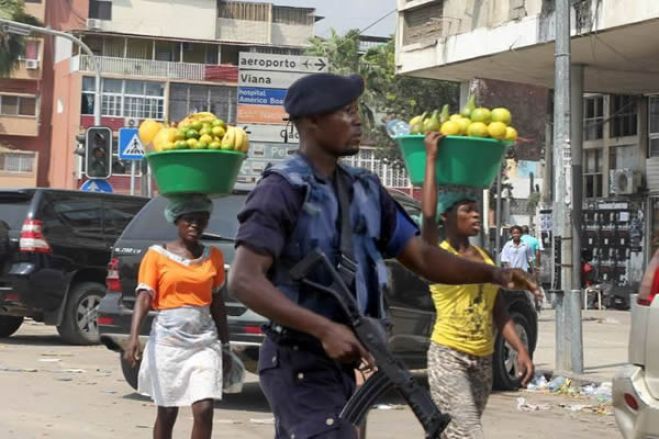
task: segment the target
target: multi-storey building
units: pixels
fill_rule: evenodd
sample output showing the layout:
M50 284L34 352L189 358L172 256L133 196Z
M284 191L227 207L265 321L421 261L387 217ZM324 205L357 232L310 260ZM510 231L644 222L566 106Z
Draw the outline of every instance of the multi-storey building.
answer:
M637 0L631 3L602 0L584 0L571 3L571 53L573 89L572 112L579 122L583 113L583 126L572 132L572 146L579 143L583 146L584 246L593 251L599 269L617 284L637 281L643 269L643 263L659 245L659 101L654 95L659 92L659 62L654 55L659 47L659 35L656 31L656 21L659 17L659 3L654 0ZM397 61L400 73L466 82L476 77L516 82L551 88L554 83L555 2L547 0L492 0L474 1L452 0L398 0ZM552 175L549 171L544 177L550 184ZM545 150L552 151L548 139ZM551 171L552 167L549 162L544 170Z
M83 180L83 162L75 153L77 146L76 137L94 122L94 63L98 62L102 74L101 124L116 130L122 127L135 126L147 117L163 121L177 121L192 111L211 111L230 122L235 122L238 66L239 53L245 51L268 53L301 54L313 35L315 20L314 9L275 6L269 3L258 3L209 0L176 0L155 3L144 0L135 0L128 3L105 0L72 0L66 3L70 10L59 19L91 48L94 54L93 59L70 44L58 41L55 50L51 152L49 179L53 187L78 188ZM119 160L115 138L112 184L117 191L124 192L129 188L128 164Z
M50 100L43 96L43 91L52 81L52 50L44 44L44 40L37 37L25 39L25 49L16 68L8 78L0 78L0 187L32 186L47 183L48 148L50 135ZM26 0L25 11L41 21L45 21L45 0Z

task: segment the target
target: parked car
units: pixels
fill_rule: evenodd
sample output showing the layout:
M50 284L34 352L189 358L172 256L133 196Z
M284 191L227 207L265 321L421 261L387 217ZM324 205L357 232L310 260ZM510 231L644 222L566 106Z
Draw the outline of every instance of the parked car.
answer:
M102 342L110 349L119 352L128 340L139 264L143 253L150 245L174 239L176 235L176 227L166 223L163 215L166 199L156 198L145 206L127 227L115 245L108 273L107 285L108 291L99 307L99 325ZM412 369L426 369L426 354L429 344L429 339L435 320L435 314L427 283L392 259L387 263L391 276L390 289L386 298L393 325L393 332L389 341L392 352L401 359ZM261 327L267 320L243 306L224 291L227 304L232 347L242 358L248 370L255 372L259 346L263 338ZM224 252L227 271L234 256L234 239L238 226L236 216L244 201L247 194L237 194L214 200L214 211L207 230L202 239L205 245L215 245ZM525 292L506 292L508 309L515 320L518 331L531 352L535 349L537 334L537 313ZM515 370L515 353L499 335L496 340L497 352L494 363L494 375L497 386L504 389L512 389L518 386ZM418 202L404 194L393 191L392 195L408 212L413 218L420 218L421 212ZM124 376L129 384L135 388L137 383L137 369L127 365L120 356ZM145 342L154 314L150 313L142 329L141 340Z
M0 190L0 337L8 337L18 330L26 316L56 327L66 342L77 344L93 344L99 341L96 311L105 290L104 284L112 245L131 219L148 202L147 198L101 193L36 188L15 190Z
M635 300L631 300L631 325L629 347L629 365L615 376L613 382L613 403L615 417L620 430L626 439L659 437L659 288L659 250L654 256L647 268Z

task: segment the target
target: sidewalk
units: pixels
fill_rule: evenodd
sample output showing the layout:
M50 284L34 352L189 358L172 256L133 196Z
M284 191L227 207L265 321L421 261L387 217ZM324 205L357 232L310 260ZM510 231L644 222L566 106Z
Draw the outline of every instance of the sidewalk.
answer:
M583 331L584 365L584 374L575 378L598 382L611 381L615 373L627 363L630 325L630 311L603 310L603 311L589 310L582 311ZM539 316L539 332L537 345L534 358L537 370L541 372L553 372L555 368L555 310L543 310Z

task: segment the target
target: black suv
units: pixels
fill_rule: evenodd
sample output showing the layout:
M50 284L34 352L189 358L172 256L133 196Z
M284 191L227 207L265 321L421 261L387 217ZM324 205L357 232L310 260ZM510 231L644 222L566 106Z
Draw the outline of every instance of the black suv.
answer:
M108 290L99 307L99 327L102 342L111 350L120 351L128 338L139 265L143 252L152 244L165 242L177 236L175 227L165 222L163 212L167 201L162 198L155 198L135 217L115 244L108 272ZM388 343L392 351L412 369L425 369L429 339L435 320L435 313L427 282L405 268L394 259L387 262L390 273L390 291L386 299L394 330ZM263 338L261 327L265 319L244 307L225 291L228 313L232 347L242 358L248 370L255 372L259 346ZM234 256L233 238L236 234L238 226L236 215L244 203L246 194L236 194L214 200L214 210L207 231L202 237L204 244L216 246L224 252L227 270ZM537 333L537 315L534 307L525 292L505 292L508 303L508 309L515 321L518 332L532 353L535 348ZM509 348L501 337L497 335L494 374L497 387L504 389L516 389L514 351ZM413 218L420 218L421 212L418 202L402 193L391 191L394 197ZM128 367L120 356L125 379L134 388L137 383L137 368ZM151 325L152 312L142 328L142 341L147 336Z
M96 313L98 305L105 292L105 281L112 245L132 218L148 202L147 198L100 193L37 188L33 189L0 190L0 337L8 337L20 327L25 316L55 326L66 341L76 344L93 344L99 341Z

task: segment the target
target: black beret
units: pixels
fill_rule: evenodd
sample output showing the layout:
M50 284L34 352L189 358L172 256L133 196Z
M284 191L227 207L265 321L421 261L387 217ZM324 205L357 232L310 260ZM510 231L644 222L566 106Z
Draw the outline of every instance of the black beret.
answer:
M335 111L357 99L364 91L364 82L359 75L343 76L326 73L317 73L302 77L294 82L289 88L283 106L291 119L328 113Z

